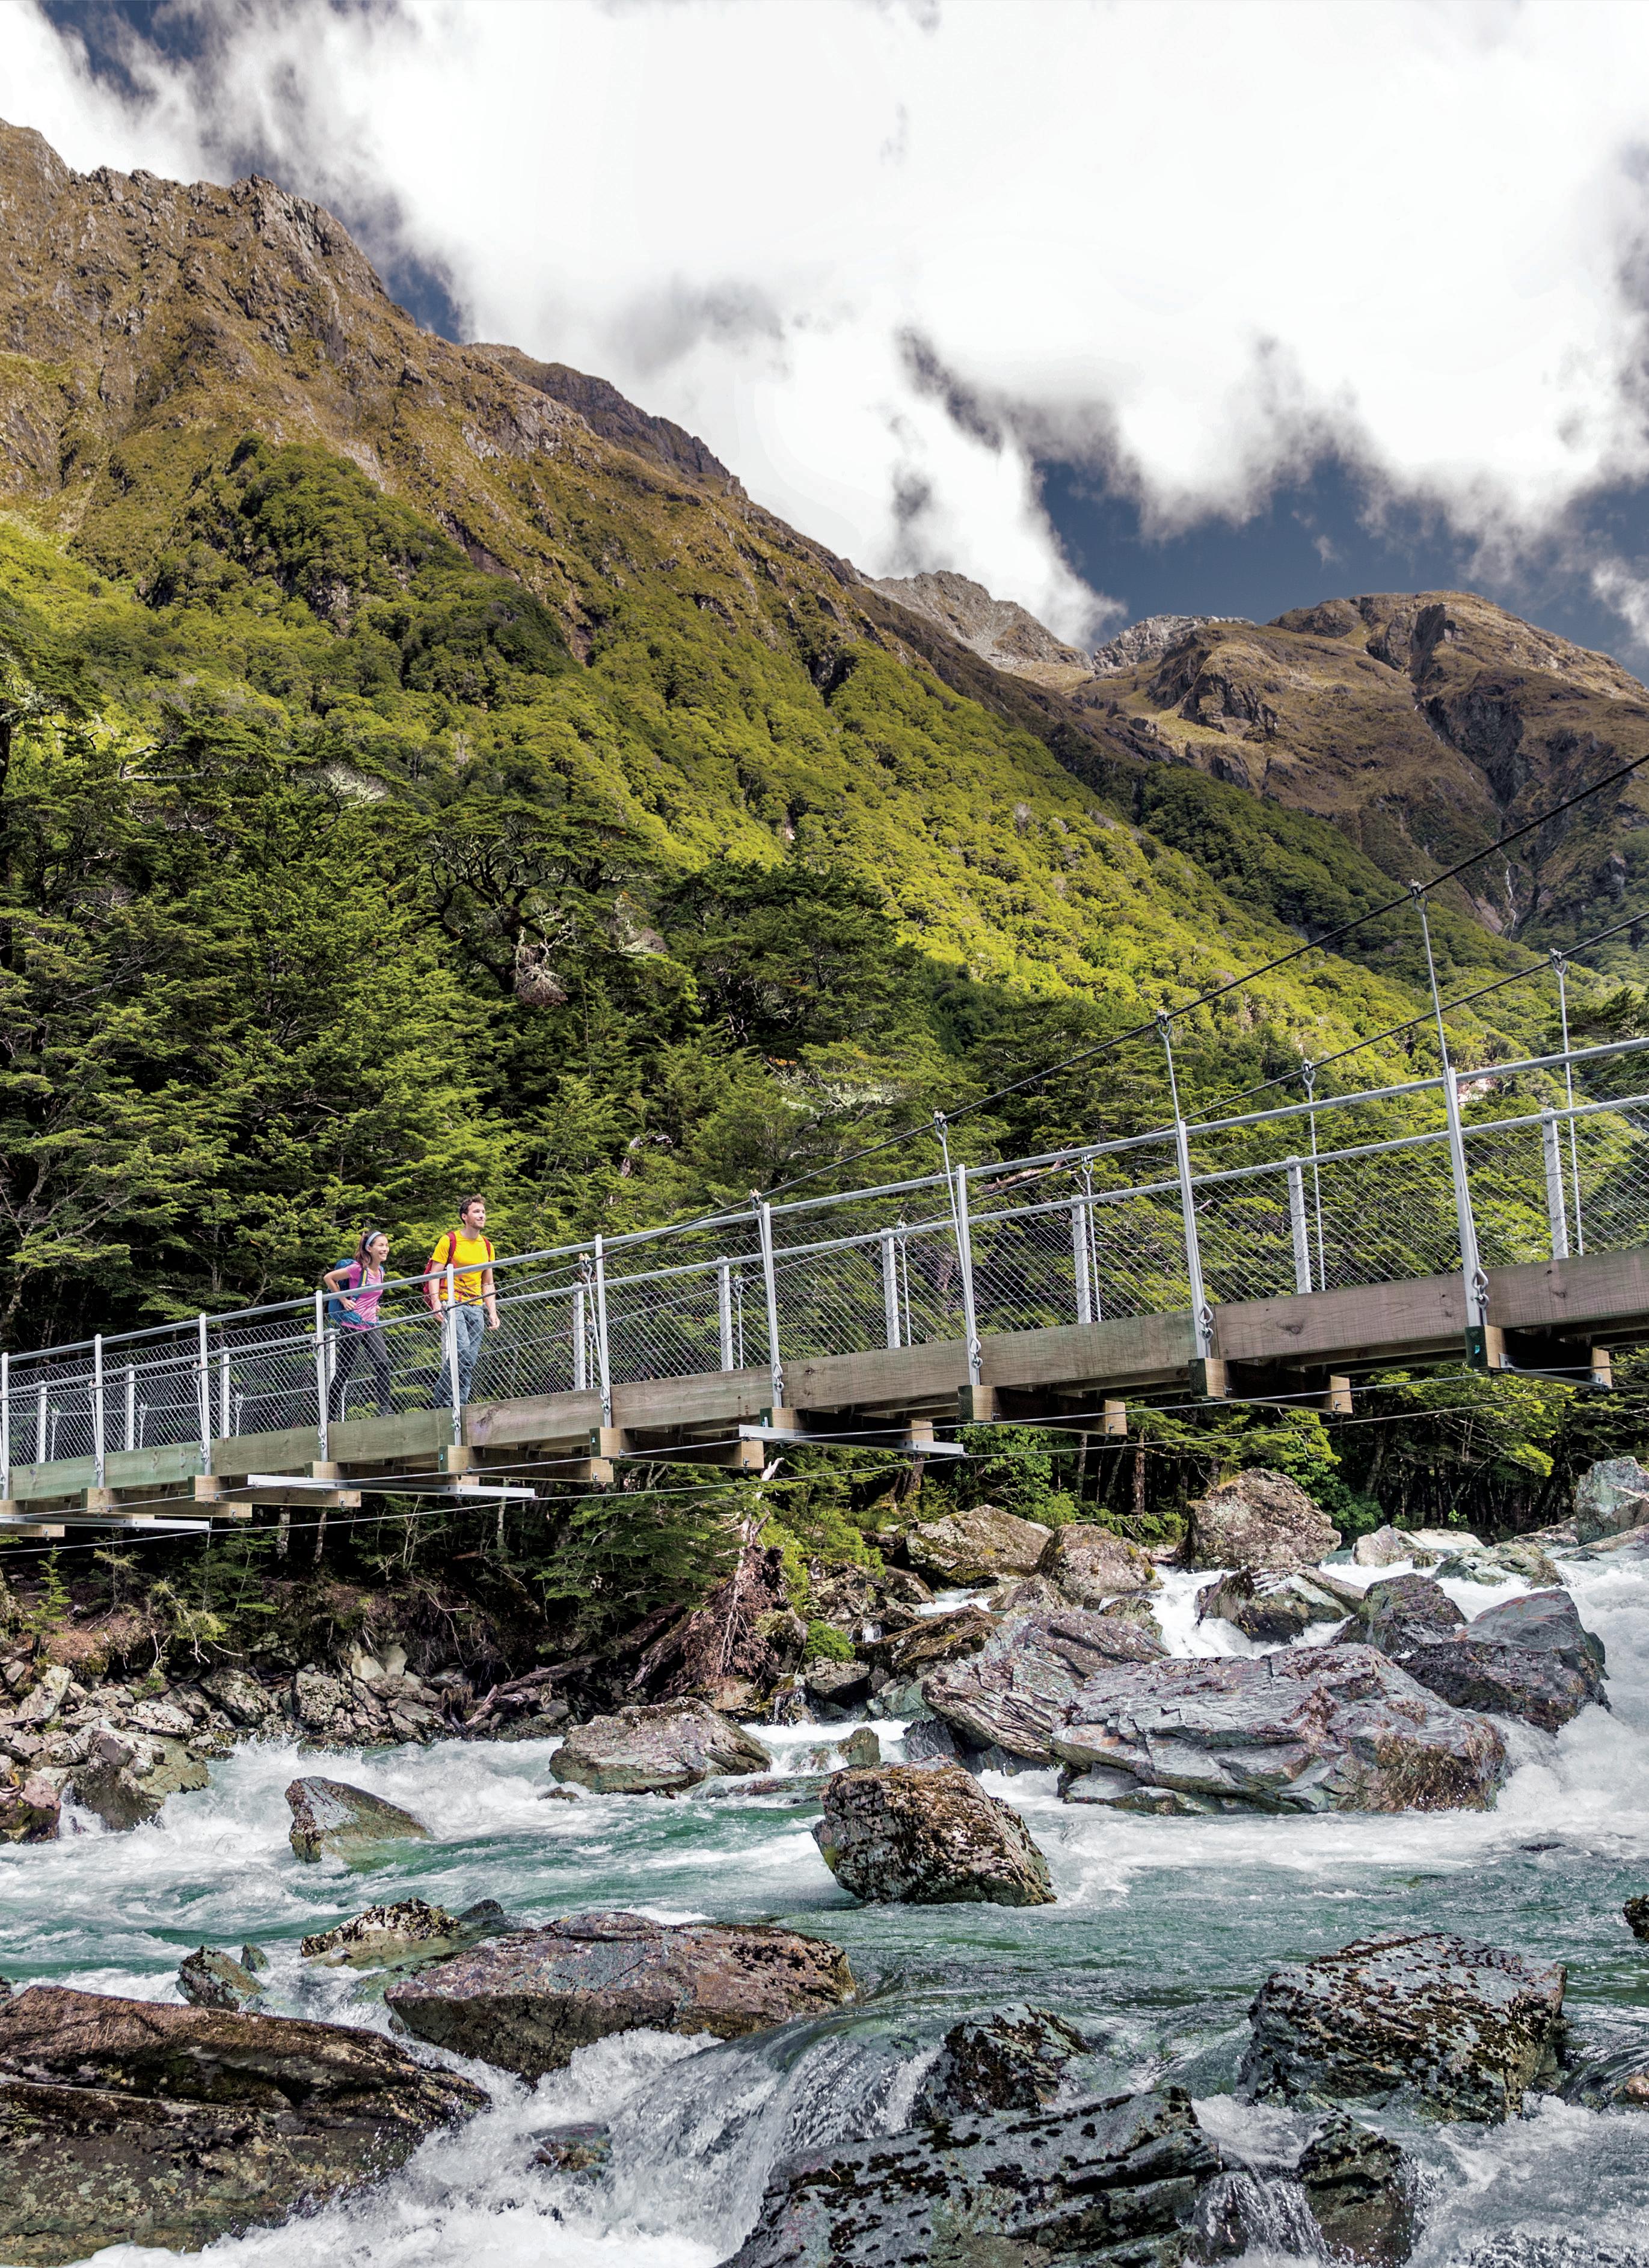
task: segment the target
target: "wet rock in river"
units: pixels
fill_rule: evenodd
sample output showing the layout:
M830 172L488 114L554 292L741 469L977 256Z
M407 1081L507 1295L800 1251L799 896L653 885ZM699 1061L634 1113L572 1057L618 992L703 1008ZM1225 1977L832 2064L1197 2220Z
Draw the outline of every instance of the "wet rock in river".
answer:
M1575 1492L1575 1535L1581 1545L1649 1524L1649 1471L1634 1457L1602 1460L1594 1464L1578 1483Z
M572 1730L549 1763L557 1781L578 1783L596 1793L674 1793L697 1785L713 1775L764 1772L772 1770L771 1754L732 1720L701 1700L691 1698L627 1707L614 1716L600 1716Z
M510 1927L503 1908L494 1900L483 1901L458 1915L416 1897L371 1907L346 1922L302 1939L300 1949L306 1958L326 1958L331 1964L362 1968L401 1967L439 1957L483 1936L498 1933Z
M1371 1594L1403 1593L1413 1585L1441 1600L1450 1615L1436 1610L1429 1625L1409 1618L1410 1600L1393 1597L1389 1614L1379 1606L1371 1630L1382 1647L1411 1676L1455 1707L1518 1717L1542 1729L1555 1732L1594 1701L1606 1707L1601 1644L1584 1631L1572 1599L1564 1590L1529 1594L1490 1609L1468 1624L1449 1618L1457 1611L1436 1585L1413 1575L1371 1587Z
M1071 1522L1056 1530L1044 1547L1039 1565L1040 1574L1054 1582L1071 1602L1081 1607L1099 1607L1108 1600L1124 1594L1148 1592L1159 1587L1160 1578L1147 1552L1106 1528L1089 1522Z
M1164 1656L1161 1640L1123 1618L1070 1607L1007 1619L995 1630L978 1652L940 1666L924 1680L921 1691L927 1706L975 1749L999 1749L1008 1756L1046 1766L1054 1761L1051 1735L1072 1697L1093 1673L1116 1662L1145 1662Z
M328 1855L338 1856L350 1867L371 1866L392 1856L396 1844L411 1839L428 1839L430 1830L414 1815L366 1791L328 1778L313 1777L297 1779L286 1789L286 1799L294 1815L289 1839L298 1859L314 1862Z
M946 2032L938 2058L923 2079L911 2108L910 2123L937 2120L970 2112L1034 2110L1049 2104L1057 2094L1066 2065L1087 2048L1082 2036L1052 2012L1020 2004L955 2024Z
M910 1528L904 1538L908 1555L919 1572L950 1587L984 1584L1008 1574L1034 1574L1053 1531L1040 1523L1026 1521L988 1504Z
M1257 1642L1287 1643L1301 1636L1313 1624L1343 1620L1346 1609L1307 1576L1292 1571L1260 1572L1243 1567L1200 1589L1196 1597L1197 1620L1223 1619Z
M223 2010L237 2011L255 2007L264 1991L254 1974L228 1954L202 1946L180 1962L177 1980L185 2000L194 2006Z
M283 2018L158 2004L38 1986L0 2003L0 2124L6 2136L6 2253L23 2264L71 2262L115 2242L195 2250L223 2235L278 2223L366 2183L400 2164L429 2133L484 2108L483 2091L453 2073L428 2067L373 2032Z
M1045 1859L1012 1808L984 1793L966 1771L941 1763L846 1771L833 1776L823 1792L824 1816L812 1830L824 1859L843 1888L865 1903L1042 1904L1054 1902Z
M1395 2268L1410 2257L1415 2233L1416 2181L1413 2169L1396 2143L1338 2114L1314 2131L1293 2171L1330 2259L1367 2264L1369 2268Z
M803 1683L809 1698L828 1717L833 1713L847 1714L863 1705L870 1697L871 1672L868 1664L862 1661L821 1660L812 1665L805 1673Z
M1340 1536L1326 1516L1298 1484L1284 1475L1266 1469L1252 1469L1220 1484L1189 1506L1190 1525L1186 1553L1187 1564L1198 1568L1295 1569L1314 1564L1337 1547Z
M552 2128L540 2136L538 2147L534 2151L534 2161L563 2174L594 2176L604 2170L611 2152L610 2129L600 2122L576 2122Z
M1091 1677L1066 1708L1066 1722L1050 1736L1054 1753L1069 1769L1061 1788L1071 1800L1126 1804L1130 1808L1219 1808L1242 1805L1285 1811L1479 1808L1491 1804L1505 1772L1505 1749L1500 1733L1486 1719L1451 1708L1371 1646L1336 1645L1251 1657L1118 1664Z
M1437 1582L1424 1575L1413 1573L1376 1580L1365 1594L1357 1638L1396 1659L1410 1646L1448 1636L1466 1624L1465 1615Z
M112 1831L126 1831L158 1816L169 1794L200 1791L209 1786L209 1769L182 1742L102 1727L90 1736L86 1758L75 1766L73 1779L76 1798Z
M1639 1895L1627 1899L1623 1908L1623 1916L1634 1936L1642 1940L1649 1940L1649 1895Z
M1517 2113L1529 2088L1555 2074L1565 1981L1565 1969L1451 1935L1428 1934L1373 1939L1275 1972L1262 1989L1251 2009L1252 2034L1240 2082L1255 2097L1329 2102L1411 2099L1440 2118L1493 2121Z
M531 2080L565 2066L578 2048L611 2034L640 2028L729 2039L802 2017L822 2014L850 1997L854 1984L840 1948L784 1929L707 1923L664 1925L629 1912L593 1912L556 1920L541 1930L510 1933L474 1952L458 1954L391 1986L386 1997L392 2012L417 2036L455 2053L480 2058Z
M0 1778L0 1840L13 1843L37 1843L58 1838L61 1800L59 1788L50 1780L25 1766Z
M756 2228L725 2268L930 2268L930 2263L977 2263L979 2268L1028 2268L1061 2259L1167 2268L1191 2257L1198 2198L1220 2162L1181 2089L1088 2101L1062 2110L961 2117L928 2128L801 2157L778 2168L769 2183Z
M871 1667L873 1688L879 1692L887 1685L902 1686L917 1681L944 1661L977 1652L998 1628L997 1620L990 1613L972 1606L917 1619L885 1632L880 1638L866 1643L862 1650Z

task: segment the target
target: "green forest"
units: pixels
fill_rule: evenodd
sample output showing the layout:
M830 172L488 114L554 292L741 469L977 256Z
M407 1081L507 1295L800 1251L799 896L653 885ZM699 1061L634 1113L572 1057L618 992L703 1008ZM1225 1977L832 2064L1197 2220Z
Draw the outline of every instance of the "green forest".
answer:
M1138 1130L1169 1115L1161 1049L1139 1040L1044 1079L1026 1076L1176 1006L1389 897L1391 886L1328 825L1269 808L1199 774L1081 761L958 691L928 665L788 608L784 635L752 636L654 576L615 579L588 651L576 653L557 613L331 452L245 435L197 474L168 543L136 574L10 519L0 528L1 1329L19 1347L301 1292L370 1221L417 1263L464 1189L484 1189L500 1252L526 1250L725 1207L806 1174L824 1189L864 1147L908 1132L896 1170L931 1164L931 1113L961 1111L954 1153L975 1160ZM1354 1527L1388 1509L1516 1524L1544 1504L1588 1422L1566 1388L1392 1385L1409 1423L1329 1431L1318 1416L1162 1414L1125 1454L1019 1437L982 1442L960 1481L924 1480L925 1506L977 1498L1161 1524L1190 1486L1235 1462L1280 1464ZM753 1499L707 1521L703 1477L646 1469L619 1493L482 1537L475 1553L541 1602L606 1628L715 1578ZM1248 1088L1417 1013L1418 936L1404 911L1223 998L1178 1026L1179 1075L1189 1103ZM806 1563L865 1558L911 1476L873 1457L857 1474L787 1469L760 1509L803 1594ZM1461 1019L1459 1044L1492 1059L1543 1037L1550 1001L1528 986ZM1523 965L1517 953L1444 907L1434 925L1451 990ZM1339 1065L1323 1092L1432 1066L1424 1026ZM364 1528L384 1566L454 1557L439 1521ZM208 1550L171 1588L218 1595L224 1552L246 1573L274 1546L261 1533ZM1636 1006L1618 994L1587 1012L1615 1028ZM335 1530L331 1549L359 1569L360 1540Z

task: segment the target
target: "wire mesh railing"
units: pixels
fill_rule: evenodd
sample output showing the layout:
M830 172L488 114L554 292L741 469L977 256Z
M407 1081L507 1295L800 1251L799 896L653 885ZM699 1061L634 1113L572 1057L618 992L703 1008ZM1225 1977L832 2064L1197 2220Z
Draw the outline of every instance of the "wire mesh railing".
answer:
M323 1461L336 1429L424 1410L459 1441L467 1403L585 1395L593 1419L610 1424L615 1386L719 1372L764 1372L782 1404L785 1366L849 1353L961 1342L976 1380L983 1337L1189 1310L1202 1329L1217 1305L1410 1280L1463 1269L1510 1266L1649 1242L1649 1041L1630 1040L1451 1076L1454 1107L1441 1075L1104 1142L777 1204L494 1262L485 1277L452 1268L384 1284L366 1314L327 1293L0 1358L0 1497L27 1468L58 1467L67 1486L116 1484L155 1452L182 1450L207 1471L225 1442L265 1442L272 1462L300 1447Z

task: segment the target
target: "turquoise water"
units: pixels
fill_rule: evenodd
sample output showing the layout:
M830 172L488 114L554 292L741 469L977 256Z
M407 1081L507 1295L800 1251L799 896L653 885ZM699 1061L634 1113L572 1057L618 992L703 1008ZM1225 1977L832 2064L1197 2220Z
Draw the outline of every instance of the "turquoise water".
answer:
M1228 2102L1253 1991L1281 1961L1391 1930L1447 1928L1571 1964L1570 2016L1611 2043L1649 2042L1649 1954L1621 1920L1621 1902L1649 1881L1649 1565L1598 1563L1573 1574L1581 1615L1609 1646L1613 1714L1590 1709L1556 1739L1514 1727L1516 1769L1494 1813L1380 1817L1143 1819L1059 1805L1049 1774L986 1780L1021 1810L1049 1859L1058 1904L1036 1910L858 1908L835 1886L807 1831L817 1810L789 1795L544 1800L553 1743L458 1744L327 1759L322 1767L414 1810L435 1838L370 1876L298 1863L288 1846L284 1786L317 1762L286 1746L250 1747L214 1767L209 1790L170 1802L162 1826L117 1837L96 1828L0 1855L0 1974L166 1999L183 1951L255 1940L272 1955L269 2006L279 2011L384 2027L386 2014L371 1977L301 1962L298 1940L378 1900L416 1894L453 1908L490 1896L529 1923L589 1906L629 1906L661 1918L783 1919L836 1939L849 1950L861 1998L837 2018L747 2043L710 2045L639 2033L600 2043L534 2089L476 2065L494 2107L351 2205L210 2249L238 2268L299 2268L323 2255L348 2268L468 2267L711 2268L742 2240L771 2165L798 2150L898 2125L936 2038L958 2014L1012 1999L1042 2000L1079 2024L1094 2050L1072 2079L1084 2089L1180 2080L1233 2133L1275 2118ZM1426 2172L1423 2268L1649 2268L1649 2112L1594 2112L1545 2097L1508 2126L1404 2129ZM610 2173L597 2185L534 2165L536 2132L571 2118L607 2119L615 2137ZM784 1768L814 1769L844 1727L763 1733ZM1171 1578L1163 1620L1176 1651L1214 1650L1189 1619L1188 1580ZM121 2246L97 2257L129 2268L171 2256ZM1469 1611L1515 1591L1449 1586Z

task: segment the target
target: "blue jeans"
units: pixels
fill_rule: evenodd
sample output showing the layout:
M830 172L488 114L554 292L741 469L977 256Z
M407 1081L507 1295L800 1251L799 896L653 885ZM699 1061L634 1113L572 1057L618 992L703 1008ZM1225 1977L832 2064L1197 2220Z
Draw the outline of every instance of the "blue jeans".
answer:
M451 1311L456 1344L459 1399L461 1405L469 1400L475 1373L481 1355L487 1321L484 1308L480 1304L459 1304ZM436 1407L447 1406L451 1394L451 1371L444 1354L441 1373L441 1390L437 1399Z

